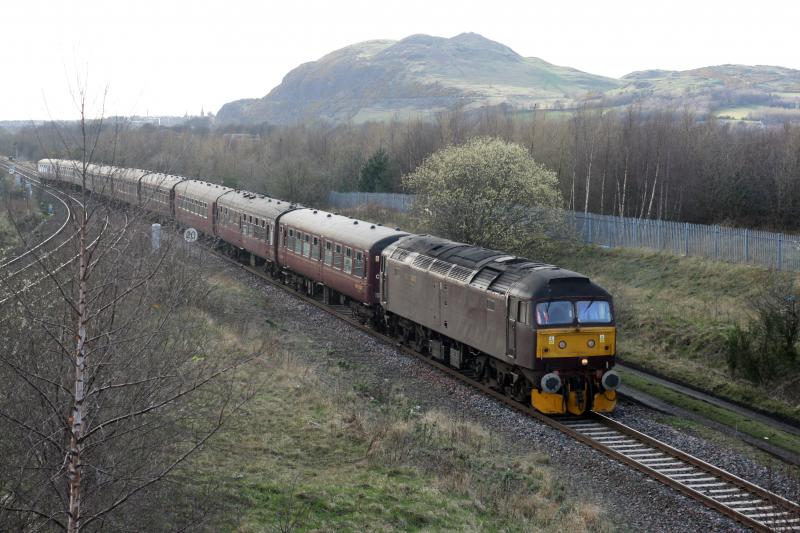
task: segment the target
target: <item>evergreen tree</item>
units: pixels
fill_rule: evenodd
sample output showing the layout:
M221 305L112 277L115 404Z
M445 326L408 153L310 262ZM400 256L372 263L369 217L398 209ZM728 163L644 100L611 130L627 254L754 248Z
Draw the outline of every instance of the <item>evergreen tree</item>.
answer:
M389 166L389 158L387 152L381 147L365 162L361 169L359 182L360 190L364 192L388 192L392 190L391 176Z

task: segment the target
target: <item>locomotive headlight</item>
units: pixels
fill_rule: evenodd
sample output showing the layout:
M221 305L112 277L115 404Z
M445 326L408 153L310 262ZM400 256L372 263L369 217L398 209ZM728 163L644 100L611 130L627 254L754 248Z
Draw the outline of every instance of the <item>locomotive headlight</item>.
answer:
M621 384L621 379L618 373L612 370L610 370L603 375L601 382L603 387L607 390L614 390Z
M587 366L589 361L588 358L583 358L581 359L581 363L583 366Z
M595 340L593 339L589 339L587 343L587 346L590 348L594 348L596 344Z
M565 349L567 345L566 341L562 340L558 343L558 347L561 349Z
M555 393L560 389L562 384L560 376L558 374L551 372L543 376L540 383L543 391L547 393Z

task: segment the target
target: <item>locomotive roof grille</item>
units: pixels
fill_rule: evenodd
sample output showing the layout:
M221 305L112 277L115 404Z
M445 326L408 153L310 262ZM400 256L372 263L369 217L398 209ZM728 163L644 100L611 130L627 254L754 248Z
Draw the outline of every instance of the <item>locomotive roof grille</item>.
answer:
M489 286L488 290L502 294L506 294L513 284L522 279L522 275L510 272L504 272Z
M480 289L487 289L492 282L500 275L500 271L490 268L483 268L479 273L471 282L470 284Z

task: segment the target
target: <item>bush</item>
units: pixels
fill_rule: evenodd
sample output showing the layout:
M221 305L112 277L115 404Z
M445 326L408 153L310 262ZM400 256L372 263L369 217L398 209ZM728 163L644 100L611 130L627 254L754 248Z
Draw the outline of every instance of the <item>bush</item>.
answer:
M416 195L412 214L426 231L464 243L512 251L516 251L542 243L544 235L552 231L558 223L558 208L563 206L555 173L534 160L525 147L496 138L477 137L462 145L447 147L431 155L412 173L403 177L404 186Z
M733 375L737 375L758 383L765 383L779 377L797 372L798 340L800 336L800 306L798 302L799 292L790 278L780 278L765 293L763 297L753 304L757 320L746 328L736 325L729 330L726 340L727 356L727 364Z

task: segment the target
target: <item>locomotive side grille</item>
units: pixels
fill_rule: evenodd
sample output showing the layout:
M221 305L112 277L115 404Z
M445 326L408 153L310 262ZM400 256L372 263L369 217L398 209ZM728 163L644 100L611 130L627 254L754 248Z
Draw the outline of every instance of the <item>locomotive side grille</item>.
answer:
M412 264L415 268L418 268L422 270L427 270L431 265L434 261L434 259L428 256L423 255L419 254L414 260Z
M401 262L408 256L410 252L407 250L399 248L396 248L393 252L391 256L391 258Z
M474 271L470 269L457 265L455 265L449 273L448 278L459 281L465 281L472 275Z
M453 265L447 262L435 260L430 268L430 272L434 272L443 276L446 276L447 272L450 270Z

